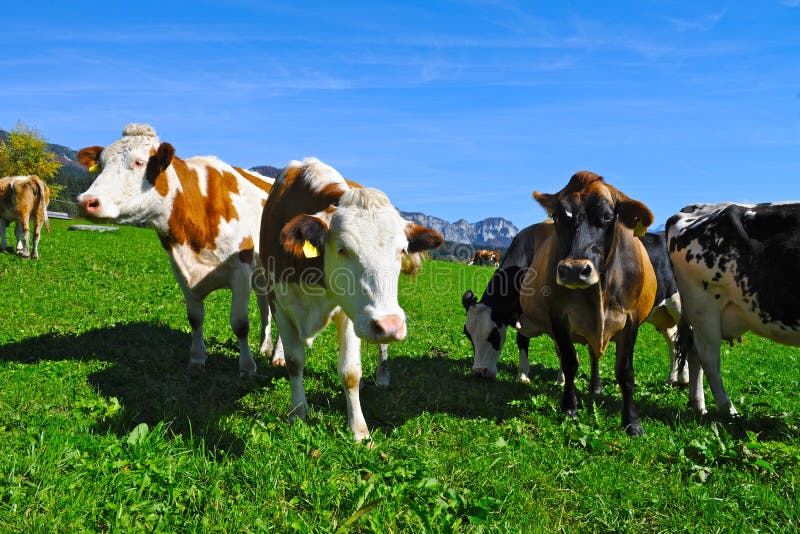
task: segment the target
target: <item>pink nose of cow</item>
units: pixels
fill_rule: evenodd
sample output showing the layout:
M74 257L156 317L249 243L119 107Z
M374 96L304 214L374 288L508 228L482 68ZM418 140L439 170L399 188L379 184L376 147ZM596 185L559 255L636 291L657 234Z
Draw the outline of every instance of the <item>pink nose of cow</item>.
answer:
M100 200L96 197L91 196L82 198L78 202L78 206L81 212L88 215L95 215L99 211L100 207Z
M406 336L406 324L404 319L398 315L387 315L379 319L370 322L371 331L376 341L380 342L395 341L403 340Z

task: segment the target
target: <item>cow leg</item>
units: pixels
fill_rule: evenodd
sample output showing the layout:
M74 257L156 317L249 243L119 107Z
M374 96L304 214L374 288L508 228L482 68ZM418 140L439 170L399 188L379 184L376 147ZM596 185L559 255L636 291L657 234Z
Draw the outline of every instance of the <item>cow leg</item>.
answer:
M530 368L528 351L529 347L530 339L518 331L517 332L516 341L519 352L519 370L518 379L524 383L530 383Z
M721 334L721 318L718 312L705 314L702 321L693 322L693 345L689 353L690 369L690 378L693 378L691 365L693 357L702 369L697 382L690 384L690 394L695 393L694 405L701 414L706 413L702 381L704 373L712 392L715 403L720 414L725 414L732 417L739 415L723 387L721 376L720 352ZM692 400L690 395L690 404Z
M616 379L622 394L622 424L629 436L636 436L644 434L633 399L633 393L635 381L634 377L633 360L634 348L638 332L639 321L629 318L625 327L621 332L616 340L616 362L615 369Z
M40 239L43 220L40 215L37 214L34 221L34 233L33 244L31 256L34 260L39 258L38 250L38 246Z
M203 326L205 310L203 301L194 297L185 289L184 294L187 311L187 316L192 329L192 340L190 352L190 360L188 366L189 369L197 369L204 366L207 358L207 352L203 337Z
M561 405L562 410L568 417L575 417L577 414L577 400L574 381L578 367L578 363L577 354L573 345L570 340L570 335L567 327L558 320L552 320L552 326L560 360L560 365L564 375L564 387Z
M362 374L360 351L361 340L356 336L352 322L341 309L334 314L333 319L337 327L339 343L338 373L345 391L346 406L348 422L355 440L360 441L370 438L368 428L361 409L359 393L360 381Z
M388 344L379 344L379 362L376 371L376 384L380 387L388 387L390 384L390 373L388 361Z
M593 394L598 395L602 393L602 388L599 367L599 363L600 357L594 353L590 346L588 349L590 361L591 374L590 381L590 390Z
M260 316L261 334L259 348L259 354L266 356L271 356L273 352L273 345L271 335L271 314L268 299L268 295L266 291L256 290L256 300L258 307Z
M15 225L15 236L17 240L16 250L22 257L26 258L30 256L29 241L29 223L23 217L22 221L17 221Z
M305 352L306 344L300 337L298 331L288 319L280 306L276 303L275 310L275 320L283 342L286 368L290 378L291 400L289 415L290 422L298 418L302 420L306 419L309 410L303 384L303 376L306 356Z
M7 228L7 223L4 219L0 218L0 252L5 252L7 248L7 242L6 238Z
M557 343L554 343L554 348L556 353L559 358L559 367L557 375L556 384L564 387L565 381L564 372L561 366L560 362L560 358L561 358ZM577 359L577 354L576 357Z
M248 307L250 294L250 268L242 265L242 272L238 272L232 277L231 286L232 298L230 316L230 324L240 347L239 370L240 375L245 378L252 378L256 373L256 364L251 354L248 341L249 327Z
M678 356L676 352L676 346L677 326L674 326L660 331L668 346L670 358L670 369L667 384L673 386L686 386L689 382L689 370L685 364L681 370Z

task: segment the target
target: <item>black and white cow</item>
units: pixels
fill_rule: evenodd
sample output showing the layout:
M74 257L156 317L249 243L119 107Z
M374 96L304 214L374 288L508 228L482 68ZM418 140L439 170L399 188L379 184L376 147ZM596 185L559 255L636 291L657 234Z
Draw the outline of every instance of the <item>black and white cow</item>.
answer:
M719 412L738 415L723 387L720 374L720 340L733 340L748 331L786 345L800 345L800 205L797 201L759 204L698 204L687 206L668 220L666 228L670 257L683 304L683 319L692 329L682 328L679 343L687 352L690 380L689 403L701 413L706 413L702 378L705 371Z
M537 228L540 232L543 223L524 228L515 236L499 267L490 280L479 302L472 290L467 290L462 297L462 303L466 310L465 334L472 342L474 354L473 372L480 377L495 377L497 370L497 364L505 340L507 327L511 326L517 328L521 309L519 298L522 279L532 260L535 250ZM664 336L669 348L670 358L669 385L688 384L688 370L685 366L680 371L675 350L675 339L681 314L681 301L669 261L664 233L647 233L640 238L651 260L657 281L656 303L647 319ZM520 355L518 379L529 383L529 339L518 331L516 340ZM592 364L592 386L596 392L600 389L599 367L595 360ZM559 370L558 382L563 383L563 373Z

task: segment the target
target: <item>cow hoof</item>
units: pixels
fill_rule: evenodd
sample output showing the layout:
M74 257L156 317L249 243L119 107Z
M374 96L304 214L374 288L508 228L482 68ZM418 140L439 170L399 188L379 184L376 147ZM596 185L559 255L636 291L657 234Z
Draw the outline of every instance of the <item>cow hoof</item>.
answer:
M285 358L281 356L275 356L271 361L271 365L274 366L285 367L286 365Z
M577 418L577 409L564 409L563 411L564 415L568 418L573 419Z
M520 373L518 377L519 381L526 384L530 384L531 382L530 378L525 374L524 373Z
M644 435L645 433L643 428L639 422L635 422L637 423L630 424L626 426L626 431L628 435L632 437Z

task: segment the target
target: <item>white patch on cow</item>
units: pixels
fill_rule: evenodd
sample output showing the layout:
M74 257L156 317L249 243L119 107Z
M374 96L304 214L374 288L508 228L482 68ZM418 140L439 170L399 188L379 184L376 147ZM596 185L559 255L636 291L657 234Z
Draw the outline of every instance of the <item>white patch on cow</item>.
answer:
M573 213L569 210L567 208L564 213L568 218L572 218L573 217Z

